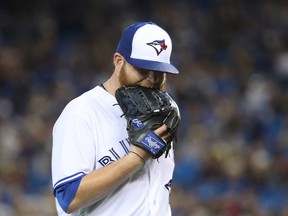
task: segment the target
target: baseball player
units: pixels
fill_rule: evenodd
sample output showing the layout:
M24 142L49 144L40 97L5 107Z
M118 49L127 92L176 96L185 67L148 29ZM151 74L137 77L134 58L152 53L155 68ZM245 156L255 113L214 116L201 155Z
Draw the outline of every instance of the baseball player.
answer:
M174 165L173 150L154 159L153 154L145 148L130 142L129 136L127 132L127 122L123 115L123 110L117 104L115 93L117 89L123 86L141 86L147 88L164 90L166 82L166 73L179 74L178 70L170 63L170 57L172 50L171 40L167 32L153 22L140 22L127 27L123 32L113 59L115 68L110 78L104 83L86 92L68 103L54 125L53 133L52 167L53 193L56 199L56 207L59 216L69 215L94 216L109 216L113 215L122 216L166 216L171 215L169 200ZM167 125L163 124L151 133L156 140L154 144L168 143L171 138Z

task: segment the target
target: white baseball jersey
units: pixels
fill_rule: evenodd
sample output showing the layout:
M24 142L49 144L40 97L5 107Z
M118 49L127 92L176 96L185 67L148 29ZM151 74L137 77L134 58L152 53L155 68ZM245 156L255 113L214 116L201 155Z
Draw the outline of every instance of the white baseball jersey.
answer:
M73 100L67 105L56 122L53 129L52 175L54 188L66 182L68 182L92 171L106 166L110 163L124 156L129 152L130 146L126 129L126 121L125 117L120 117L123 113L115 98L101 87L97 86ZM174 167L174 157L173 152L171 149L167 158L163 155L157 160L150 159L146 163L144 167L130 177L126 182L99 201L92 205L78 210L69 215L94 216L109 216L113 215L122 216L166 216L171 215L171 211L169 203L169 197ZM56 199L56 205L59 216L68 215L61 208Z

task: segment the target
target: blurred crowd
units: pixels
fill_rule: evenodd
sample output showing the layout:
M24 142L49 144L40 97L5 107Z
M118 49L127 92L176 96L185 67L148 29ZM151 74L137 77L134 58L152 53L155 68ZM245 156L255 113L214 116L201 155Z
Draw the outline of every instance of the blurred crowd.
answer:
M174 96L180 107L182 119L175 148L175 156L176 166L171 196L172 216L284 216L288 214L288 1L281 0L230 1L226 0L157 0L118 0L81 0L45 0L20 2L15 0L2 0L0 4L0 216L49 216L56 215L52 190L50 160L51 162L51 133L53 125L65 105L72 99L108 78L113 70L112 60L119 38L124 27L137 21L154 21L169 32L173 42L172 62L181 71L179 76L168 75L168 89Z

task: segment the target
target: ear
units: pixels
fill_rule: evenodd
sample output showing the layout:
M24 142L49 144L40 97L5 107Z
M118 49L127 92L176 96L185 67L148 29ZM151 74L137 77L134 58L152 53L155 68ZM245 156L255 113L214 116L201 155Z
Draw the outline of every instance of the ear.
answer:
M115 67L122 67L122 66L124 62L124 57L120 54L116 52L113 57L113 60Z

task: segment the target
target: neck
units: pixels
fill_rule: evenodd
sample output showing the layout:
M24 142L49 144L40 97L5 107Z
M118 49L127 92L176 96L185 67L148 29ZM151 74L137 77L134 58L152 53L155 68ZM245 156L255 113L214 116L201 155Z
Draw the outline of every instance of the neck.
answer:
M118 86L117 81L116 83L112 77L105 82L103 84L104 89L109 93L114 96L115 96L115 92L118 87L119 89L119 84Z

